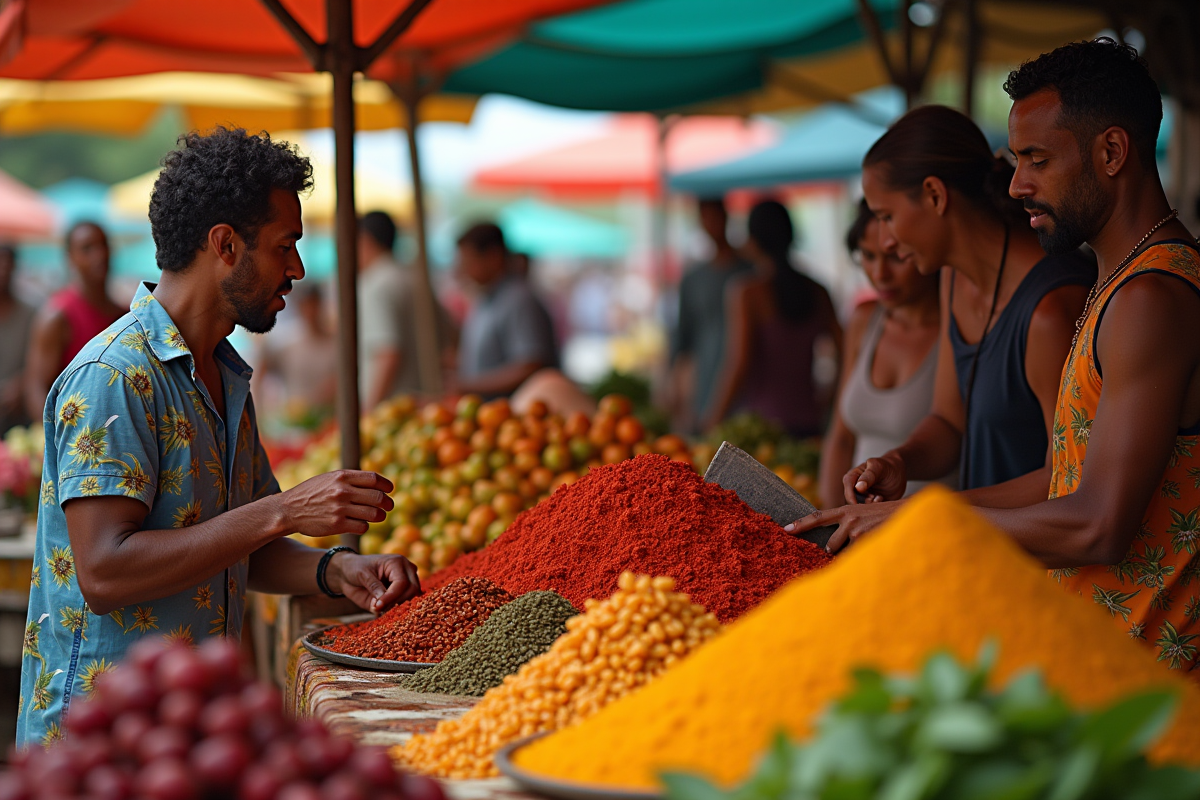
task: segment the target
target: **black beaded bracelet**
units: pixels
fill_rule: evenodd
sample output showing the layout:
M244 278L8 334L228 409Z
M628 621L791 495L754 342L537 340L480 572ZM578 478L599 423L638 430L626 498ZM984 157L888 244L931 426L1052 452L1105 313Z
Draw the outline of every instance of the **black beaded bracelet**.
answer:
M342 545L331 548L324 553L318 564L316 575L316 581L319 589L326 595L333 598L339 598L344 597L344 594L334 593L328 586L325 575L329 563L335 553L342 552L358 553L351 547Z

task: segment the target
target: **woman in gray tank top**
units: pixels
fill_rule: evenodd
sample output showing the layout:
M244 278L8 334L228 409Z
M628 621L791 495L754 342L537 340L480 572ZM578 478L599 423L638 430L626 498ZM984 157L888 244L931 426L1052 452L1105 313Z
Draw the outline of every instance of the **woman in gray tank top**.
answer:
M880 224L863 201L847 236L847 248L856 257L877 295L876 300L860 304L853 312L847 328L841 384L832 424L823 444L819 489L824 508L844 505L843 475L856 465L900 446L928 413L932 403L937 362L939 321L938 275L922 275L908 259L898 257L895 247L881 248ZM910 495L926 482L912 481L907 490Z

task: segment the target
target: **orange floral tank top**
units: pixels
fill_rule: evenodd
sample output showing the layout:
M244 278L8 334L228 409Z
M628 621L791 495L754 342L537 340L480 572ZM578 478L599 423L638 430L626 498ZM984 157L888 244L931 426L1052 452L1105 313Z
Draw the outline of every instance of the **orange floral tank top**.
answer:
M1094 600L1132 638L1146 642L1171 669L1190 671L1199 679L1200 606L1200 430L1179 431L1173 455L1128 553L1119 564L1055 570L1050 573L1068 590ZM1200 293L1200 255L1194 247L1174 241L1153 244L1136 258L1123 277L1099 293L1064 368L1054 423L1050 499L1072 493L1078 486L1092 422L1101 395L1102 377L1095 364L1094 334L1113 295L1130 279L1147 271L1179 276Z

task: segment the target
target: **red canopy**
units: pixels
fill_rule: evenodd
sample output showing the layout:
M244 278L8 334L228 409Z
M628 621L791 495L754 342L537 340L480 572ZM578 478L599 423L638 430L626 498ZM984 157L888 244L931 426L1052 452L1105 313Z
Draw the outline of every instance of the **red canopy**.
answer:
M627 192L658 196L662 175L659 122L649 115L622 115L616 118L610 131L600 137L546 151L510 163L480 170L473 179L476 188L488 190L536 190L550 195L581 199L608 197ZM666 136L666 170L680 171L723 160L744 152L771 144L775 137L772 127L767 124L726 117L685 117L672 124Z
M0 70L3 77L38 79L73 79L104 78L168 71L199 71L266 74L284 71L307 71L313 67L303 51L262 2L252 0L11 0L0 13L0 61L19 47L21 51ZM421 55L429 66L440 70L505 41L530 21L599 4L599 0L433 0L388 50ZM384 33L409 2L355 2L354 34L357 43L366 47ZM326 0L289 0L283 5L317 42L327 41ZM400 69L396 59L384 56L368 69L373 77L390 78Z
M0 172L0 237L7 238L30 237L48 237L52 234L55 224L55 214L52 206L37 192L21 183L4 172Z

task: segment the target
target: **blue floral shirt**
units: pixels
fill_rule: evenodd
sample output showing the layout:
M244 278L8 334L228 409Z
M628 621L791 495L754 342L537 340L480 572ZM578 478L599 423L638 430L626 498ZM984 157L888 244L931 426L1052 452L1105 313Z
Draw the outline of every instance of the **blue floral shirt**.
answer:
M248 573L248 558L176 595L134 604L102 616L91 613L80 592L63 506L74 498L111 495L137 498L149 507L144 530L173 530L185 537L187 527L279 491L259 438L249 387L250 369L226 341L215 350L225 393L226 420L218 415L181 333L151 293L153 285L142 284L128 313L85 346L51 387L44 412L45 454L29 610L24 637L17 740L19 747L58 739L72 700L91 691L96 676L112 668L131 645L143 637L159 636L191 643L212 636L240 637Z

